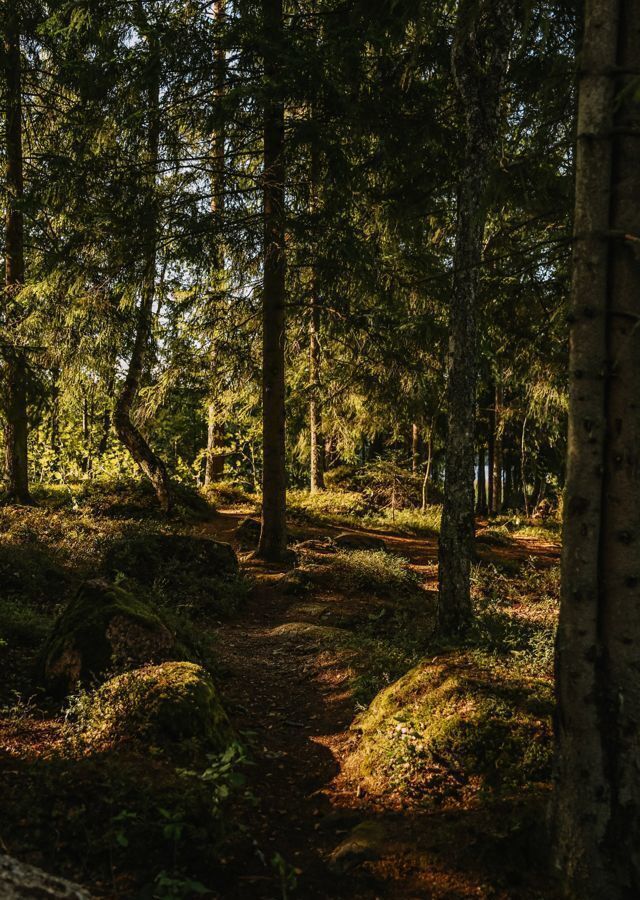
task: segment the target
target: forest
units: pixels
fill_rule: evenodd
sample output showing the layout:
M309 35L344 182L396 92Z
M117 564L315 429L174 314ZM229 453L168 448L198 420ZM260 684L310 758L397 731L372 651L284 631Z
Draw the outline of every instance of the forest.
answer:
M0 897L81 900L463 900L638 900L640 891L640 0L2 0L0 89L4 280L0 310Z

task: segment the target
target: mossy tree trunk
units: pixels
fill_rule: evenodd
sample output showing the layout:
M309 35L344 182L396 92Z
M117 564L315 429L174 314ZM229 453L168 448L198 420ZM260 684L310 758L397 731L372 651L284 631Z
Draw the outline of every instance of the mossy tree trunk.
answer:
M476 300L486 219L487 187L498 135L500 93L507 65L514 24L514 0L460 0L452 51L452 68L465 124L465 153L458 190L453 286L449 315L449 351L447 381L447 404L448 426L444 498L440 538L438 621L441 632L449 637L465 632L471 620L470 574L473 551L474 529L475 398L477 377L476 352Z
M640 328L640 107L636 85L640 66L640 0L590 0L586 7L580 70L570 341L570 385L568 463L563 534L561 610L556 652L558 709L556 727L555 797L553 807L555 861L568 896L582 900L618 900L640 896L640 692L638 674L640 653Z

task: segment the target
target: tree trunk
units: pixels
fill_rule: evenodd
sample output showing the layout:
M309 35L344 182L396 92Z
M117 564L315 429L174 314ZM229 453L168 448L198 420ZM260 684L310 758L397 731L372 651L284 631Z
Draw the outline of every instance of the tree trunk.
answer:
M284 104L281 94L281 57L283 50L283 15L282 0L262 0L265 44L264 77L265 102L264 117L263 223L264 227L263 262L263 488L262 524L257 556L272 561L280 561L286 556L286 456L285 433L285 273Z
M496 516L501 513L503 505L503 456L502 415L503 391L501 383L497 381L495 389L494 422L494 449L493 470L492 474L493 482L493 507L492 511Z
M489 414L489 421L487 441L487 489L488 493L487 500L487 509L488 515L492 515L494 507L494 485L493 480L494 458L494 415L492 410Z
M312 494L325 489L324 472L325 467L324 440L322 429L322 406L320 392L321 349L320 344L320 297L317 266L315 259L318 243L317 238L314 244L314 260L312 265L309 337L309 373L310 391L309 412L310 434L310 488ZM319 203L318 196L320 172L319 152L315 135L313 134L311 148L311 212L314 220L317 216Z
M500 87L506 70L514 21L513 0L460 0L452 53L453 72L465 121L465 156L458 190L453 285L450 307L447 400L448 427L444 499L440 537L439 592L438 616L439 628L444 635L453 636L465 631L471 620L470 574L474 536L474 453L476 370L476 300L485 223L488 177L498 135Z
M220 480L224 474L225 456L223 445L224 434L223 413L220 402L214 398L208 403L207 443L204 484L208 485ZM223 234L223 224L225 208L225 129L221 119L212 138L213 166L211 181L211 209L215 224L217 220L219 234ZM214 66L215 100L220 103L224 94L226 79L226 56L221 35L221 31L226 15L226 0L213 0L213 20L220 32L214 48ZM215 257L213 276L214 302L219 305L220 296L225 286L225 248L220 239ZM212 393L219 391L216 343L216 337L213 333L211 340L211 365Z
M412 474L417 475L420 467L420 434L419 427L416 423L412 423L412 437L411 448L412 470Z
M476 510L479 515L486 515L487 511L486 471L485 450L483 445L480 445L478 451L477 503Z
M5 16L4 50L5 62L6 144L5 278L6 290L6 301L9 306L24 284L24 226L22 206L23 200L22 105L22 81L19 27L15 0L8 0ZM27 404L28 371L25 351L14 345L5 349L6 379L4 408L7 482L7 501L31 505L28 476L28 423Z
M150 82L148 90L148 110L149 122L147 140L147 161L150 175L149 194L147 200L145 245L143 249L145 264L134 344L124 385L115 405L114 414L114 425L119 438L141 470L153 486L162 509L169 515L172 508L172 492L170 480L164 463L153 451L131 418L132 408L139 389L146 359L148 343L151 337L155 288L158 215L155 183L158 164L160 130L159 107L160 76L159 67L159 49L155 41L150 37Z
M521 445L520 468L522 492L525 516L529 518L529 503L527 487L526 468L526 443L525 439L526 435L527 416L525 416L522 427L521 436Z
M637 74L640 70L640 0L591 0L586 9L579 91L570 344L570 393L567 482L563 531L561 610L556 652L557 699L554 819L556 864L568 896L582 900L621 900L640 896L640 692L638 686L640 631L640 406L640 268L638 257L640 230L640 111L637 92Z
M428 487L432 466L432 449L433 445L432 441L433 431L433 424L427 432L427 458L424 477L422 487L422 501L421 510L425 514L428 500Z

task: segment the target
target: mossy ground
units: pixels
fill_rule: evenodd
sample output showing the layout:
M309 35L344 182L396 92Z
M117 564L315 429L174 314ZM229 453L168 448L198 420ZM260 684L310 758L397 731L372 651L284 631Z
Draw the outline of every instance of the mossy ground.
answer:
M173 898L195 896L203 885L212 888L219 879L217 848L226 830L223 795L231 791L229 779L237 783L241 749L233 750L235 760L219 765L225 749L208 728L224 733L226 720L209 676L204 673L194 699L203 705L199 739L162 741L162 728L124 746L118 739L115 715L110 718L111 740L80 741L65 719L69 705L44 695L39 671L42 649L56 619L86 579L111 577L106 564L109 549L133 537L142 542L157 535L197 536L214 511L204 500L188 492L180 495L178 513L169 523L159 513L149 489L140 482L94 482L68 488L57 487L35 490L36 508L0 508L0 773L3 801L0 813L0 839L7 850L30 862L90 885L97 897ZM133 572L112 591L124 599L128 614L157 617L188 644L193 656L215 671L217 664L215 626L245 603L248 583L239 576L226 577L166 558L150 578ZM181 742L180 766L171 750ZM184 760L188 760L189 772L181 775Z
M240 518L252 509L245 495L224 487L215 500L222 508L211 526L191 511L169 523L156 514L146 487L99 484L41 492L37 509L1 510L0 564L7 575L0 600L1 774L3 790L0 836L11 853L89 885L97 897L176 899L197 896L204 886L230 897L240 882L247 899L274 897L298 881L298 897L352 897L553 897L533 846L548 787L551 667L558 592L557 553L542 533L520 535L498 525L497 538L481 542L474 572L475 624L464 646L447 647L435 640L435 542L432 531L393 526L382 508L376 514L388 551L342 551L317 545L342 529L353 496L342 497L337 514L333 492L299 505L323 505L323 516L299 515L291 530L297 540L317 542L298 551L298 568L283 576L243 558L256 581L249 603L243 578L225 580L226 594L203 567L168 563L144 578L134 570L113 575L198 650L194 659L215 671L234 723L246 730L258 764L247 769L260 814L242 799L226 814L229 793L243 796L244 751L233 741L226 750L205 750L206 740L176 740L169 749L143 732L141 741L122 739L111 715L129 691L118 680L114 696L81 695L65 726L63 709L40 696L34 677L37 654L54 618L85 578L103 574L111 548L161 534L232 536ZM387 833L381 859L328 885L325 863L343 836L316 832L318 789L340 807L347 803L359 819L382 819ZM346 728L356 716L359 731Z

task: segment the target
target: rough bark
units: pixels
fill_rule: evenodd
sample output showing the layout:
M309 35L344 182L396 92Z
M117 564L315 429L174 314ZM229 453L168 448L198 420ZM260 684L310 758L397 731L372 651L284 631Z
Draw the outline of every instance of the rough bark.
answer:
M440 539L439 590L438 618L441 632L452 637L464 631L471 621L470 575L474 535L474 497L476 357L476 300L486 215L486 198L489 174L498 135L500 90L506 69L514 23L514 0L480 0L460 0L452 52L452 68L465 123L465 152L458 193L453 285L449 316L449 350L447 388L448 427L444 499Z
M280 561L286 556L286 473L285 420L285 274L284 113L284 104L280 93L283 16L282 0L262 0L265 44L264 77L265 87L264 122L263 223L263 380L262 389L263 411L263 490L262 523L257 556L272 561Z
M224 473L225 457L223 446L224 432L223 413L220 402L215 397L208 403L207 446L205 464L205 486L221 479ZM211 180L211 212L221 234L225 210L225 179L224 174L226 133L221 119L212 137L213 170ZM218 37L214 49L214 98L219 104L224 94L226 79L226 56L222 39ZM213 278L214 294L219 294L224 287L225 275L225 253L223 243L219 241L214 264ZM213 19L219 35L226 16L226 0L213 0ZM218 380L219 376L215 336L212 336L211 365L212 391L219 390ZM218 302L217 295L214 302Z
M24 259L23 178L22 123L22 81L20 40L17 9L14 0L9 0L5 14L4 47L6 116L5 121L6 183L5 234L5 303L10 308L14 295L19 293L24 284L25 268ZM28 470L28 421L27 404L28 371L26 353L19 347L7 345L5 349L5 397L4 406L7 484L7 500L30 505L32 501L29 491Z
M640 262L638 254L640 231L640 111L637 99L637 80L640 69L640 0L591 0L586 7L580 71L570 343L570 391L568 459L563 540L561 613L556 652L558 709L556 727L555 797L553 807L555 861L568 896L582 900L618 900L640 896L640 686L638 675L640 635L640 425Z
M153 486L162 509L169 514L172 508L172 494L171 483L164 463L153 451L144 437L132 420L132 410L141 382L152 332L154 302L155 298L158 214L155 185L158 162L160 131L159 100L160 81L159 64L159 48L151 37L149 41L150 65L151 71L147 97L149 118L147 140L146 159L149 175L148 196L145 220L144 249L144 269L134 343L124 384L114 408L114 425L119 438L143 473Z

